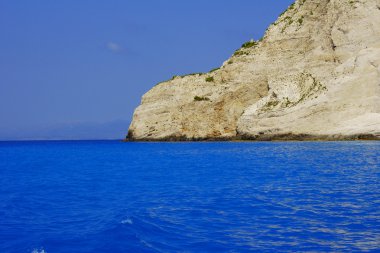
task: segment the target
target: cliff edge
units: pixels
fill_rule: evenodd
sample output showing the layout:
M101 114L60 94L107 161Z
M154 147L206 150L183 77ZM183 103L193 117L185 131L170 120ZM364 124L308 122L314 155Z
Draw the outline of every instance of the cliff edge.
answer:
M268 140L276 139L319 140L380 139L380 0L297 0L270 26L261 40L247 42L230 57L219 69L206 73L175 77L171 80L158 84L143 96L141 104L135 111L127 138L131 140L222 140L235 139Z

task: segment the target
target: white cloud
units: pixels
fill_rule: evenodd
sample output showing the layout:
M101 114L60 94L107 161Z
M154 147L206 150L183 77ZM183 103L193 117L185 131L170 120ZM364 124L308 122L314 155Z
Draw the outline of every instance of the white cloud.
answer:
M114 42L108 42L107 45L106 45L109 50L118 53L116 52L121 52L123 48L118 44Z

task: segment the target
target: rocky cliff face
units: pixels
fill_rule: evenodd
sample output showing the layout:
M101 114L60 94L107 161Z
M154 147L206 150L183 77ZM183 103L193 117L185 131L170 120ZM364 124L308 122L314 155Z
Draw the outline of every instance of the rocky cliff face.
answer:
M157 85L143 96L141 105L136 109L128 135L130 139L143 140L237 139L352 139L365 138L380 139L380 0L298 0L268 28L263 40L248 42L218 69L209 73L179 76Z

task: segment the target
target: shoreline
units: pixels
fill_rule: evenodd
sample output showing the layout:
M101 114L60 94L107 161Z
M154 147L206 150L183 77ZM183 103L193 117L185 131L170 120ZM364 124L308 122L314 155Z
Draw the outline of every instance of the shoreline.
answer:
M254 136L244 135L240 135L232 137L215 137L193 138L189 138L185 136L169 136L161 138L137 138L130 136L130 132L123 142L295 142L293 141L302 142L311 142L309 141L318 142L351 141L380 141L380 136L371 134L340 135L322 135L300 134L294 134L290 133L286 134L262 135Z

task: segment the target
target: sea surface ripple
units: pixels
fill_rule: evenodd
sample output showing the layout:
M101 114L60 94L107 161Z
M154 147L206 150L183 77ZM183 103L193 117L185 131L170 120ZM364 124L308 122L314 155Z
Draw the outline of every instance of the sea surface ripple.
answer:
M380 142L293 142L155 143L124 143L116 141L59 141L55 142L0 142L0 253L119 252L380 252Z

